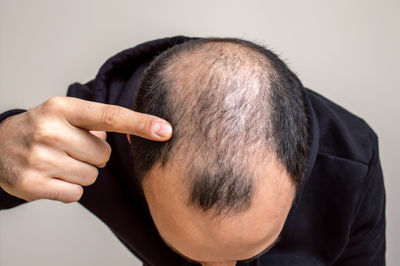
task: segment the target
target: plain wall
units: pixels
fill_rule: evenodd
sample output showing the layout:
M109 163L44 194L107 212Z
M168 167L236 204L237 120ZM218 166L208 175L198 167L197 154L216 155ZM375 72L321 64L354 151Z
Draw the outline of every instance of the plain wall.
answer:
M400 265L400 215L398 209L400 198L400 180L397 172L400 128L399 123L400 110L399 106L400 18L400 2L385 0L368 1L361 0L247 1L224 0L210 1L128 1L71 0L65 1L43 0L0 0L0 112L14 107L25 108L34 107L52 96L65 95L67 86L74 81L84 82L93 79L98 69L107 58L122 50L151 39L176 35L201 36L229 36L245 38L265 44L280 55L299 76L304 85L320 93L365 119L377 133L380 138L380 151L387 191L387 265ZM43 200L5 211L0 211L0 265L12 266L27 265L54 266L123 265L141 265L113 235L103 223L78 204L65 204Z

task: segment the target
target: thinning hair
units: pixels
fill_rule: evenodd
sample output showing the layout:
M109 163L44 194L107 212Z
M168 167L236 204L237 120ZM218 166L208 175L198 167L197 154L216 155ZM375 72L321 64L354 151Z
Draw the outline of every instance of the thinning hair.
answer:
M305 168L308 143L308 126L302 92L302 84L296 76L274 53L259 45L244 40L229 38L205 38L191 40L175 46L164 52L154 59L143 75L134 100L134 110L163 118L170 122L174 130L172 138L166 142L155 142L131 135L131 149L134 160L134 172L142 185L149 170L158 162L163 168L168 164L177 165L183 182L187 187L187 204L201 208L204 211L214 210L219 214L226 212L238 213L249 209L255 192L258 175L256 169L267 162L270 155L274 154L290 177L294 185L298 186Z

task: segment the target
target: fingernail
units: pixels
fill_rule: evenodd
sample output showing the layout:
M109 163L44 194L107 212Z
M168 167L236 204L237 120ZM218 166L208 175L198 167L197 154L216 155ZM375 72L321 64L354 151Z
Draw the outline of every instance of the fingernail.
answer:
M162 122L157 122L152 126L153 133L160 137L168 137L172 134L172 130L171 126Z

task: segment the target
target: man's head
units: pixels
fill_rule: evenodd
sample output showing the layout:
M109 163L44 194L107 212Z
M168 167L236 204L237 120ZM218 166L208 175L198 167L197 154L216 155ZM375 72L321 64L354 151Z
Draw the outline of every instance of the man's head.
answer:
M154 60L146 71L137 92L134 110L155 115L170 121L175 131L170 141L163 143L149 141L131 135L131 148L134 159L134 170L142 186L154 221L161 236L169 246L191 259L203 262L223 262L247 259L257 254L275 242L282 228L305 168L307 152L308 129L302 94L302 84L276 55L262 47L242 40L209 38L194 40L176 46L163 53Z

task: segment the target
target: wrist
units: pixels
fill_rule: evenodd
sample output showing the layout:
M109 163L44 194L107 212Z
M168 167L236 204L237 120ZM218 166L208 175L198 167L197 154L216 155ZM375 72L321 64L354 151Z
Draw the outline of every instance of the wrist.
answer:
M19 109L13 109L11 110L10 110L0 114L0 123L8 118L21 113L25 112L27 110Z

